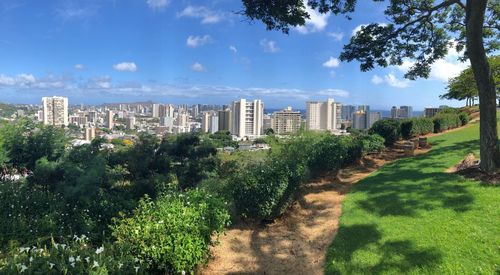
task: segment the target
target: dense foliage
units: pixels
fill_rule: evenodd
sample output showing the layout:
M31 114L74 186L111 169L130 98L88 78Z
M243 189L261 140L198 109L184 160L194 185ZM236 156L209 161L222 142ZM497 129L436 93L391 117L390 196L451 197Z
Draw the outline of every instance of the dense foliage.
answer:
M384 143L387 147L393 145L396 141L400 139L401 135L401 126L399 120L389 119L380 120L375 122L372 126L369 131L370 134L377 134L383 137L385 141Z
M408 139L422 135L428 134L434 132L434 124L432 119L428 118L418 117L420 118L412 118L401 121L401 135L403 139Z
M189 272L195 269L197 265L207 260L208 250L212 235L221 233L228 224L229 218L225 203L220 199L200 190L192 190L185 192L172 192L165 194L154 202L146 197L140 201L139 206L131 217L123 217L115 220L113 227L113 234L119 244L130 247L132 254L137 256L151 270L164 270L174 273Z
M363 148L362 150L364 154L375 153L380 153L385 148L384 143L385 141L383 137L377 134L373 134L369 135L361 135L360 137L362 144Z

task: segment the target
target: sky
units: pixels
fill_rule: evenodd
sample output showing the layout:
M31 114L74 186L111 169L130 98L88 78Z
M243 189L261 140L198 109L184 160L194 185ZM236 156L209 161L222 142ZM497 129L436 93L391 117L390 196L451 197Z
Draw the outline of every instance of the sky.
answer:
M345 63L338 59L343 47L362 24L386 22L383 11L387 4L361 0L351 21L342 16L322 15L313 10L308 10L311 16L305 26L292 29L288 35L278 31L267 31L262 22L252 22L237 13L244 9L240 0L58 0L44 1L22 0L0 0L0 102L17 103L39 103L43 96L68 96L70 104L92 104L147 101L180 104L226 104L239 98L262 99L267 108L283 108L287 106L303 109L307 100L326 100L329 96L344 104L371 105L373 109L388 109L394 105L409 105L420 111L425 107L442 105L459 106L461 102L439 100L439 95L445 93L447 79L457 75L468 64L459 62L455 50L450 50L448 56L433 65L430 79L406 80L402 77L412 61L407 61L401 66L378 68L368 72L361 72L357 62Z

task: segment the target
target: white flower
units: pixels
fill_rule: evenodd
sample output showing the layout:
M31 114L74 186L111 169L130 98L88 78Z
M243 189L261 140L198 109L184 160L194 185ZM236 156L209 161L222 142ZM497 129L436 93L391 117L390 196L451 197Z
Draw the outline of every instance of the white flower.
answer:
M76 259L77 262L81 261L81 259L79 255L78 255Z
M102 253L104 251L104 247L102 247L104 246L100 247L97 249L95 253L98 254Z
M52 269L55 265L56 264L52 263L49 262L50 269Z
M74 268L75 267L75 263L73 261L70 265Z
M99 267L99 265L97 261L94 261L93 264L92 268Z
M21 247L20 249L20 253L27 252L29 252L30 248L31 247Z
M30 257L29 260L29 262L32 262L33 261L33 257Z
M139 260L136 256L134 259L135 262L138 262Z
M124 265L121 263L118 264L118 269L122 269L120 268Z
M69 262L72 263L76 260L75 259L72 255L70 258L69 256Z
M136 273L137 273L139 269L138 265L137 267L134 267Z
M90 260L90 259L91 258L87 257L85 259L88 264Z
M185 275L186 273L183 269L181 273L183 275Z
M21 271L21 273L28 269L26 265L23 264L20 266L21 270L20 273Z
M64 250L66 248L66 244L60 244L60 245Z

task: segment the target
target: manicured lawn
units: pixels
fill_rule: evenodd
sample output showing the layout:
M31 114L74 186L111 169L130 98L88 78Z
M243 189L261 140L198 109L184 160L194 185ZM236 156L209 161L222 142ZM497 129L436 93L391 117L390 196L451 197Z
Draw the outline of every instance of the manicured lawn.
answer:
M467 153L474 152L478 157L479 141L479 128L477 123L471 127L432 138L433 149L425 155L401 160L386 166L354 186L343 203L343 212L338 233L328 251L325 269L327 274L394 274L401 273L424 274L498 274L500 270L500 188L483 185L479 182L464 179L456 175L443 173L446 169L460 161Z

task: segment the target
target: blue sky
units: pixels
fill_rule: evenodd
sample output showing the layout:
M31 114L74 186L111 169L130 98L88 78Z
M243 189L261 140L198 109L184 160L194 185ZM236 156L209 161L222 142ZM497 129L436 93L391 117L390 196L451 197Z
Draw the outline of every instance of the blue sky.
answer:
M306 100L323 100L330 96L345 104L369 104L375 109L387 109L393 105L412 105L416 109L444 104L456 106L458 102L438 100L438 96L444 92L447 78L454 76L468 65L456 61L457 53L451 50L447 58L436 63L428 80L407 81L403 79L404 70L411 64L410 60L398 67L378 68L369 72L360 72L358 63L342 63L337 59L343 46L361 24L385 21L383 11L386 4L363 0L351 21L341 16L320 15L310 10L311 18L305 27L291 30L289 36L277 31L267 31L261 22L250 22L234 12L243 10L240 0L189 1L185 0L56 0L47 1L2 0L0 4L0 101L16 103L38 103L42 96L61 95L68 96L71 104L96 104L106 102L127 102L151 100L168 103L193 103L224 104L239 98L259 98L264 100L266 107L279 108L289 106L304 108Z

